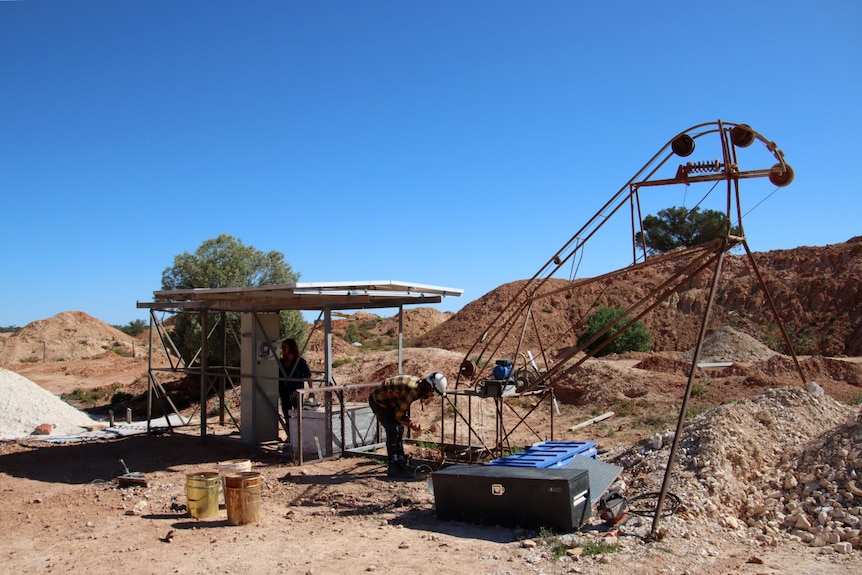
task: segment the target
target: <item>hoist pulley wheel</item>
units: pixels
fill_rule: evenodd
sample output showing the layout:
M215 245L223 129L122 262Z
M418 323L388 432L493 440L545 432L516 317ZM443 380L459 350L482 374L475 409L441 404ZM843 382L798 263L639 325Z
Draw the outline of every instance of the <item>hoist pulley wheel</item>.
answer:
M770 169L768 177L770 182L775 186L782 187L789 185L794 180L794 170L787 164L777 163Z
M745 148L751 145L755 139L754 133L748 125L741 124L732 128L730 132L730 137L733 144L740 148Z
M460 367L459 374L467 378L471 378L475 374L476 370L476 366L471 360L465 360L461 363Z
M520 393L532 391L535 387L539 377L539 374L530 369L523 368L515 371L514 376L516 391Z
M681 157L687 157L695 150L695 144L693 138L687 134L681 134L674 139L671 145L673 153Z

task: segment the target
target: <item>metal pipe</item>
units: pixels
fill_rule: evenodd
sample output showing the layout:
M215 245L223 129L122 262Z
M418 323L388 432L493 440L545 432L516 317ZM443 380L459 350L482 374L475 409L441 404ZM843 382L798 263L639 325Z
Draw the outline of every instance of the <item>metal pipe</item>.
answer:
M200 311L201 335L201 358L200 363L201 367L200 382L200 417L201 421L200 432L201 439L206 439L207 403L207 392L208 388L206 382L208 342L207 323L208 325L208 310L205 308Z
M688 402L690 397L702 347L705 339L708 324L717 289L726 248L726 243L718 254L714 273L700 331L692 359L691 368L678 418L677 425L670 452L653 520L650 536L653 540L657 538L657 532L663 507L669 484L678 446L681 439Z
M784 340L788 353L792 358L803 384L806 382L806 378L792 345L783 323L780 318L776 306L772 297L759 270L746 241L743 240L743 245L745 249L750 263L765 295L768 303Z
M147 433L151 433L152 405L154 383L153 364L153 331L155 324L155 310L150 309L150 321L148 339L149 350L148 351L148 396L146 413L147 415Z
M324 353L325 373L324 375L326 386L330 385L333 379L332 366L332 342L331 309L327 308L324 312L325 322L325 338ZM326 442L327 455L333 455L333 450L334 440L332 432L332 395L330 391L324 391L324 415L326 423L324 427L324 434ZM298 402L297 409L301 411L304 401Z
M226 345L227 331L226 327L227 321L226 312L221 312L220 316L221 338L220 363L225 366L227 359L227 343ZM219 424L223 426L225 423L225 382L226 372L222 371L222 375L219 379L218 395L219 397Z
M398 373L400 376L403 372L402 366L403 354L403 305L399 305L398 320Z

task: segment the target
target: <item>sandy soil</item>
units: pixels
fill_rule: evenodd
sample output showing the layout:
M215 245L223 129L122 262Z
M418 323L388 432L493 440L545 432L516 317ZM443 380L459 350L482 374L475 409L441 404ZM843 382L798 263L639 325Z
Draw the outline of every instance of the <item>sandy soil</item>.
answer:
M649 526L630 523L617 538L594 532L578 533L568 540L574 549L595 541L623 542L621 550L592 557L567 556L554 560L550 547L533 531L437 521L426 482L389 481L376 461L349 458L298 467L284 462L277 454L253 454L233 441L213 439L206 443L193 436L137 436L109 443L35 448L12 445L2 446L2 487L5 512L0 515L0 527L8 534L0 542L0 549L7 572L26 573L129 571L140 573L366 573L370 572L451 573L575 573L830 574L858 572L862 565L858 555L839 555L794 543L768 548L716 526L708 532L669 537L650 543L641 536ZM263 479L262 521L237 527L228 523L224 509L212 520L194 520L185 513L185 474L215 469L217 461L251 455ZM119 487L114 479L123 472L121 458L134 471L144 472L148 487ZM674 517L666 521L674 532L686 520Z
M685 503L678 513L662 519L658 541L650 537L652 519L635 516L614 531L595 516L577 533L559 534L437 520L433 496L426 481L392 481L379 461L368 458L346 458L295 465L273 446L253 448L238 442L236 429L209 424L205 441L197 428L83 444L52 445L30 439L0 443L0 484L5 512L0 513L0 556L7 572L26 573L97 571L147 573L268 573L343 574L375 572L513 574L527 573L642 574L838 574L862 572L862 549L838 552L833 545L808 546L786 531L765 537L762 529L746 525L749 510L779 499L782 505L800 490L783 490L776 482L790 474L793 461L805 446L815 455L828 449L815 443L859 409L850 405L859 395L862 365L855 361L803 357L806 372L826 389L827 399L805 401L801 412L781 406L747 415L741 410L693 424L702 447L728 440L693 472L691 458L675 473L672 489ZM596 441L604 459L624 466L622 477L631 490L656 489L669 451L666 440L659 450L649 444L673 428L687 377L678 353L663 352L587 361L577 373L561 377L555 439ZM98 354L80 358L67 355L55 361L32 361L33 350L22 351L24 360L4 365L57 394L112 386L139 394L145 386L146 359L101 351L115 347L116 333L101 339L76 333L73 342L93 341ZM239 526L229 525L223 499L217 519L191 519L186 506L186 474L217 470L217 462L248 457L263 480L260 523ZM802 387L787 359L770 352L762 357L749 354L745 363L703 373L691 404L697 413L718 405L742 406L774 388ZM377 381L394 373L394 352L365 353L350 349L353 356L336 370L336 382ZM404 371L417 374L433 369L453 374L464 355L433 348L405 349ZM428 431L418 439L432 439L439 410L432 407L413 414ZM125 472L124 464L145 478L147 486L119 486L117 478ZM612 419L572 432L569 427L606 411L616 411ZM839 461L858 471L859 436ZM543 435L550 426L549 409L534 413L531 425ZM526 445L540 439L525 430L514 437L513 444ZM718 478L714 492L703 491L704 480ZM312 348L307 355L313 370L318 358ZM600 544L608 545L603 553L589 555Z
M823 574L860 572L860 552L841 554L785 539L766 544L743 529L731 529L714 518L681 514L662 519L662 540L650 540L651 519L634 517L616 532L605 533L602 522L595 517L579 532L554 537L531 530L474 525L436 520L433 496L425 481L393 481L386 477L384 468L376 459L348 458L295 465L274 449L253 449L237 441L230 429L211 425L205 442L196 428L165 435L144 435L106 442L69 445L48 445L28 440L0 444L0 479L5 511L0 516L0 528L8 534L0 542L0 552L10 573L41 573L106 570L142 573L358 573L402 571L416 573L582 573L659 575L664 573ZM223 499L218 518L199 521L188 516L185 491L187 474L215 470L219 461L248 457L263 479L260 523L239 526L229 525ZM635 419L622 417L572 433L568 427L589 417L589 408L563 404L557 420L558 439L596 440L608 459L644 439L647 430L625 430L636 425ZM123 461L132 472L144 473L148 486L120 487L116 478L125 472ZM597 377L606 382L608 370L631 369L632 358L596 363ZM618 550L589 557L577 554L597 543L619 544ZM52 380L42 366L42 384L57 391L67 388L65 376ZM118 372L122 363L113 363L112 378L130 377L141 366L130 363L128 376ZM428 409L417 415L427 428L435 410ZM570 551L555 559L555 545L562 545ZM541 428L547 420L533 424Z

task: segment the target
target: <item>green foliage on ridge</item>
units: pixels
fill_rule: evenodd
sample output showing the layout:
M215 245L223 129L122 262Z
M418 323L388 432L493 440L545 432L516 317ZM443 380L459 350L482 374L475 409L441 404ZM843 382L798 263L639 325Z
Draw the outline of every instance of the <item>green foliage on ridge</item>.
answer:
M598 357L614 353L623 353L631 351L645 352L650 350L651 335L644 322L639 319L621 333L617 335L623 325L628 322L628 318L624 318L586 347L584 351L591 352L598 350L594 355ZM625 313L621 307L609 307L605 306L600 308L588 318L586 329L578 339L578 346L584 345L608 326L613 323ZM610 339L614 340L606 344Z

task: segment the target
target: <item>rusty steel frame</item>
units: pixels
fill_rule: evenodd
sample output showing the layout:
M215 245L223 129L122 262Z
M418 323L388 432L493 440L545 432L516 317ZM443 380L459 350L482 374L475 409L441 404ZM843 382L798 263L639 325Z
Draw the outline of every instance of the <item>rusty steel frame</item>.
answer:
M474 389L456 389L446 395L441 408L441 445L456 451L461 450L464 456L455 455L453 459L459 462L472 462L479 459L499 458L512 448L509 437L522 425L528 428L538 440L554 440L554 411L556 407L556 399L552 388L547 387L507 396L483 396ZM494 444L490 445L476 430L472 421L474 399L480 402L491 400L494 406ZM527 422L528 418L547 402L550 415L550 434L544 437ZM508 400L513 398L526 398L536 401L522 413L515 409ZM452 440L447 442L447 430L445 413L448 408L452 410ZM466 425L466 443L458 443L457 438L459 421ZM515 422L507 428L505 415L507 409ZM459 406L459 398L467 402L466 411ZM478 443L474 444L474 438Z
M791 184L794 170L785 162L783 151L748 125L719 121L694 125L673 137L580 228L516 293L500 310L465 355L455 383L455 389L473 390L489 377L494 358L505 356L517 357L521 352L525 334L531 326L541 347L537 352L544 363L544 368L530 389L551 389L556 377L578 368L621 334L630 326L667 300L695 277L711 272L710 289L677 422L676 431L666 468L651 534L656 535L675 457L684 424L685 414L716 294L725 255L733 248L741 246L767 301L788 353L792 358L803 383L805 376L771 295L753 257L744 234L739 185L740 180L767 177L776 188ZM542 340L533 312L534 305L541 300L581 287L590 282L607 282L606 287L626 275L667 262L681 262L681 267L641 299L629 305L617 319L586 342L564 349L552 360L549 351L566 337L584 330L583 320L573 324L570 331L548 335L550 339ZM708 243L659 255L650 255L646 245L640 194L642 190L671 185L688 185L705 182L726 183L725 230L722 236ZM548 282L583 251L584 246L623 206L630 206L633 262L630 266L587 280L568 279L567 287L550 289ZM721 160L680 164L673 177L658 177L659 172L674 158L685 157L692 153L698 140L713 136L720 138ZM737 148L746 148L756 142L763 144L776 161L771 167L748 170L740 170ZM731 235L733 218L737 221L739 235ZM610 332L606 341L594 349L590 347ZM513 349L504 347L512 341L518 341ZM584 355L570 364L579 353Z

